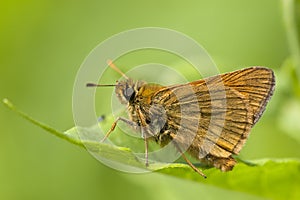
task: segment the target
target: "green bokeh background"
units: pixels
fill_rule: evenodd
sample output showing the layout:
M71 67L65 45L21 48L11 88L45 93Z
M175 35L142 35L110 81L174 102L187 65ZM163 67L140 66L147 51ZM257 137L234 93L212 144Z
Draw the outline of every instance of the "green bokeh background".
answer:
M299 126L297 122L299 103L299 92L297 84L290 76L288 59L290 55L288 41L283 18L282 1L276 0L261 0L243 1L239 0L185 1L141 1L129 0L125 1L105 0L99 1L59 0L0 1L0 99L8 97L20 108L36 118L60 130L65 130L73 126L72 109L72 91L76 73L84 59L95 46L112 35L129 29L150 26L169 28L179 31L192 37L206 49L213 58L221 73L255 65L266 66L274 69L277 77L277 86L275 94L260 122L253 128L251 136L241 153L242 158L248 159L300 157L299 144ZM179 179L155 173L139 175L122 173L104 166L83 150L50 135L19 117L1 105L0 112L0 199L146 199L212 199L216 198L247 199L260 199L258 197ZM152 54L142 54L131 55L122 62L124 66L162 59L167 64L172 61ZM103 107L104 114L110 110Z

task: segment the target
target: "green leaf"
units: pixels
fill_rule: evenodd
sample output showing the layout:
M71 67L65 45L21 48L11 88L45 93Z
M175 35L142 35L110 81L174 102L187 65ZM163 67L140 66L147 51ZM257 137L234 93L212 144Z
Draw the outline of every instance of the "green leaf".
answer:
M300 164L299 160L275 160L267 159L263 162L255 161L259 164L255 166L250 166L243 163L238 163L232 171L223 173L215 169L209 169L204 171L208 178L204 179L198 175L186 165L180 164L173 164L163 169L159 170L159 172L175 176L182 178L204 183L232 190L254 194L259 196L268 197L274 199L300 199Z
M174 163L166 165L156 164L150 167L151 169L163 174L167 174L173 176L184 179L212 185L219 187L236 191L244 192L264 197L275 199L300 199L300 161L296 159L277 160L271 159L264 159L266 160L251 161L252 164L244 162L239 162L231 172L222 172L216 168L202 169L208 178L205 179L195 172L186 164L178 163ZM20 115L32 123L42 128L52 134L60 138L77 145L88 149L104 158L135 167L143 168L144 164L137 158L129 148L113 146L109 144L92 141L83 141L78 137L77 128L73 128L65 132L58 131L42 123L35 120L23 112L19 111L9 100L5 99L2 101L6 106ZM105 123L110 124L111 120Z
M66 140L76 145L84 147L84 145L73 136L67 135L69 134L63 134L65 133L56 130L45 124L34 119L23 112L17 109L16 108L8 99L3 99L3 102L8 108L17 113L24 118L34 124L38 126L52 134L56 136Z

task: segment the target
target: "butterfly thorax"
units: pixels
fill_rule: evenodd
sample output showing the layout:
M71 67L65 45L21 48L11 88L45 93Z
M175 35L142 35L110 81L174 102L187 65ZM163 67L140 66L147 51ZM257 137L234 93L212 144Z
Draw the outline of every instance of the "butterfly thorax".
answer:
M147 137L154 139L156 142L161 143L161 135L165 126L167 122L166 113L163 106L158 104L153 104L152 98L157 92L166 87L156 84L150 84L143 81L134 81L131 79L126 80L118 82L117 86L115 91L118 97L120 102L127 105L128 113L129 117L131 121L136 123L141 132L147 132Z

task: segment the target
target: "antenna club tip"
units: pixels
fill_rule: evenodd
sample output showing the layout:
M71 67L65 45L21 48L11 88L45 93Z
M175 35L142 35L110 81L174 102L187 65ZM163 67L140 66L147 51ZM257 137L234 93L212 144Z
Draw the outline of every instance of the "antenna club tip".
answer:
M86 87L95 87L97 85L93 83L88 83L87 82Z

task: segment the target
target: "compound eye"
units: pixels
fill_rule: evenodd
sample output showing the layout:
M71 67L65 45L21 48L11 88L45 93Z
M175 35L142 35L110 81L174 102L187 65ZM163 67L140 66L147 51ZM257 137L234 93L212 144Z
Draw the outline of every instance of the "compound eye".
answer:
M130 98L134 93L134 92L133 88L126 88L125 92L124 90L124 95L127 100L131 99Z

